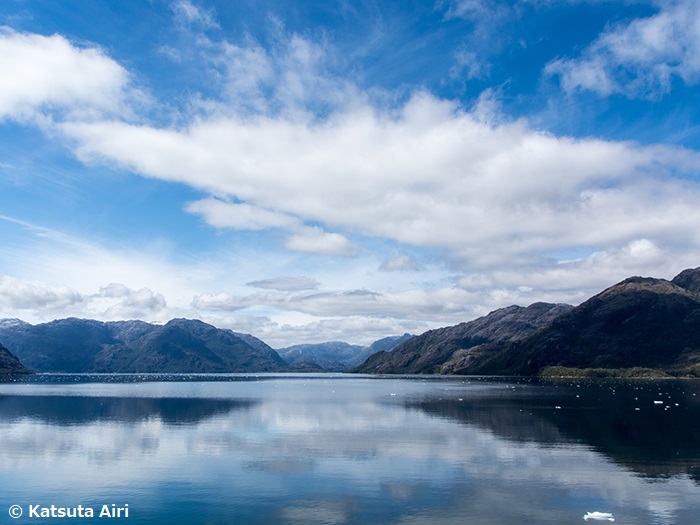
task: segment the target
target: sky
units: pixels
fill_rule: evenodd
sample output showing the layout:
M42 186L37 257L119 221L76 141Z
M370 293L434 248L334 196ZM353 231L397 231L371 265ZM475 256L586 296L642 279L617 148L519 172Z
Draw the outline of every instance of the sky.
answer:
M356 0L279 2L262 0L160 0L80 1L5 0L0 6L0 316L36 323L69 317L158 322L184 316L257 336L276 348L337 339L363 345L385 336L424 331L473 319L500 307L544 301L577 304L632 274L667 279L700 263L700 4L693 0Z

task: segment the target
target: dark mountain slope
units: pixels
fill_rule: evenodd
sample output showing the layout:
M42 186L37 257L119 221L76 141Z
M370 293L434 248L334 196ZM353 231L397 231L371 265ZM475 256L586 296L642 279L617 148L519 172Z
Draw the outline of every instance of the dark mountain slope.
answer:
M105 323L91 320L69 318L33 326L27 323L0 324L0 338L26 366L36 372L56 371L69 372L103 371L105 370L95 370L93 366L98 354L104 346L114 345L118 343Z
M181 319L175 319L163 326L137 321L103 322L71 318L36 325L10 320L0 321L0 339L6 342L27 366L38 372L265 372L282 370L286 365L276 352L262 342L255 348L229 330L221 330L200 321Z
M476 369L477 373L525 375L537 374L545 366L561 366L577 368L618 368L645 367L677 372L690 369L700 364L700 301L695 293L700 269L685 271L671 282L661 279L632 277L603 291L557 319L548 327L524 341L511 345Z
M32 372L22 365L18 358L11 353L11 352L0 343L0 374L27 374Z
M454 326L433 330L407 340L389 352L376 353L353 371L368 373L406 373L467 373L508 344L526 338L549 324L559 316L569 311L572 307L568 305L543 303L536 303L528 307L512 306L497 310L483 317Z

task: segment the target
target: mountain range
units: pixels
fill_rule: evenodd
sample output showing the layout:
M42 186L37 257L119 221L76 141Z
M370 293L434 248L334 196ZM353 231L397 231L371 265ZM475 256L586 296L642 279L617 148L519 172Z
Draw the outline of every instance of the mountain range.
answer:
M411 334L406 333L400 336L392 336L381 339L368 346L354 345L345 342L335 341L313 344L303 344L277 349L277 351L284 360L291 365L298 365L304 363L310 363L318 366L327 371L342 372L360 365L370 356L380 351L389 351L399 344L413 337Z
M577 306L537 303L528 307L512 306L498 310L470 322L430 331L400 344L393 351L377 353L352 371L370 373L441 373L511 375L535 375L549 368L606 370L639 367L673 375L700 375L700 268L683 271L672 280L632 277L614 285Z
M217 328L198 320L174 319L163 326L136 321L105 322L71 318L34 325L14 319L0 320L0 351L0 373L33 371L40 372L144 372L178 373L332 371L396 374L534 375L553 370L569 371L579 369L607 371L639 367L657 373L700 376L700 268L684 270L672 280L633 276L612 286L575 307L565 304L535 303L529 306L508 306L471 321L430 331L418 336L405 335L385 338L367 346L336 342L292 346L275 350L254 336Z
M61 372L78 373L123 372L202 373L259 371L264 372L284 371L288 364L270 347L261 341L246 335L220 329L198 320L174 319L162 326L139 321L102 322L93 320L69 318L35 325L16 320L0 320L0 340L4 342L26 367L36 372Z
M36 372L101 373L210 373L233 372L309 372L342 371L359 364L369 355L381 349L389 349L411 335L388 337L367 346L336 342L302 345L281 349L289 358L284 360L276 350L254 336L218 328L198 320L174 319L163 326L136 320L129 321L103 322L86 319L68 318L35 325L16 319L0 319L0 340L13 350L14 355L4 347L0 347L0 373L13 373L27 371L22 365Z

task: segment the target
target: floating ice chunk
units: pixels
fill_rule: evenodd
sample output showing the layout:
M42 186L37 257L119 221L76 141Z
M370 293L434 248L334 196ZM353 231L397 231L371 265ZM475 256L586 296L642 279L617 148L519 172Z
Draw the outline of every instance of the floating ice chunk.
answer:
M588 512L583 517L585 521L591 520L602 521L607 521L614 522L615 520L612 513L600 512L596 511L594 512Z
M659 405L663 404L663 401L657 400L656 401L655 399L654 404Z

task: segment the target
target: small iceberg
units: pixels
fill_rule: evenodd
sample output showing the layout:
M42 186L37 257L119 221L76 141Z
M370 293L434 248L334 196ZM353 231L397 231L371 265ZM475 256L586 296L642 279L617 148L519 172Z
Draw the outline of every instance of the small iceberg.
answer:
M583 517L585 521L591 520L602 521L607 521L614 522L615 520L612 513L603 512L599 512L588 512Z

